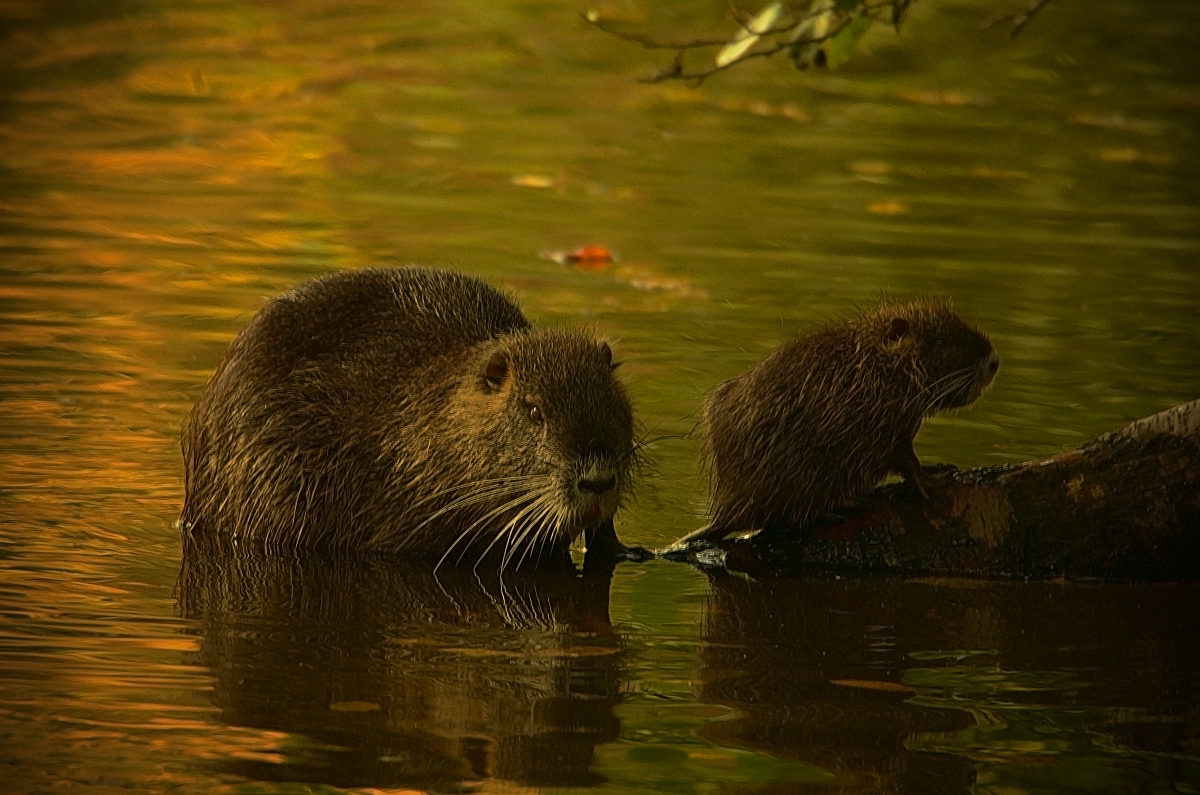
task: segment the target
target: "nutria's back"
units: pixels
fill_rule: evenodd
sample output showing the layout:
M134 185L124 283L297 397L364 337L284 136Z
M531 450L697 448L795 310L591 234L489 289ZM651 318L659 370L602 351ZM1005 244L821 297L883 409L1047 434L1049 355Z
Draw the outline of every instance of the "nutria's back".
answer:
M338 273L308 282L268 302L235 339L184 425L185 499L182 523L191 538L253 539L284 546L307 545L392 549L437 556L482 554L488 547L508 557L539 555L543 547L559 549L585 528L610 519L628 485L633 447L633 417L627 394L613 375L609 346L578 330L535 330L512 301L480 280L454 272L419 268L369 268Z
M986 336L956 315L948 304L934 299L905 303L887 301L851 320L819 329L784 342L743 375L723 383L712 392L703 410L704 452L710 475L711 526L698 534L711 540L737 530L797 528L818 514L836 509L871 489L892 470L917 478L919 469L911 444L925 415L973 403L993 378L999 360Z

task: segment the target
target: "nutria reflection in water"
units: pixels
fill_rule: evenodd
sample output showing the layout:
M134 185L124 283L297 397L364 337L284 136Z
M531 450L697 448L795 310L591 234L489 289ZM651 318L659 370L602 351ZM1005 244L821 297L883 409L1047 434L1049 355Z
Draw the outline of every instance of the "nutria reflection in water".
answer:
M960 318L945 301L924 299L905 303L887 300L855 318L802 334L780 345L746 372L717 386L705 401L701 423L710 484L710 523L675 544L682 549L696 542L714 542L734 532L762 530L774 533L789 532L862 496L891 472L900 472L923 495L927 496L922 467L911 445L924 419L934 413L972 405L992 381L999 367L999 357L986 335Z
M257 780L322 783L343 787L392 787L453 792L475 780L495 778L533 786L587 786L601 780L590 768L594 746L617 738L621 645L608 620L609 575L512 571L501 577L444 568L435 578L424 565L390 561L267 555L239 550L238 555L217 557L194 551L185 558L177 592L184 614L196 620L201 634L199 661L213 672L213 700L226 724L294 734L273 751L284 758L280 764L229 758L219 768Z
M568 546L582 534L591 546L639 557L617 543L612 518L627 496L638 460L631 403L615 372L610 345L579 329L534 329L513 301L479 279L444 270L404 267L339 272L311 281L267 302L234 340L184 424L185 501L180 524L189 543L252 542L275 549L324 548L397 552L438 562L479 562L490 555L503 568L534 562L566 560Z
M1081 769L1105 769L1111 791L1151 791L1148 778L1160 777L1162 791L1171 791L1171 780L1186 781L1200 731L1200 680L1194 664L1200 653L1200 601L1196 585L1097 585L885 578L763 578L752 581L710 571L711 596L705 613L699 699L733 708L736 717L704 726L700 735L714 743L754 749L835 772L844 793L968 793L983 781L1015 791L1051 791Z

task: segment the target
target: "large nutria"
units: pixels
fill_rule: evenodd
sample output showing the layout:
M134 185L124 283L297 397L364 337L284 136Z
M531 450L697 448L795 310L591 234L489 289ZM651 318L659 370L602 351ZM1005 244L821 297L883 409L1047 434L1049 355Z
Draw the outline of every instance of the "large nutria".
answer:
M451 561L497 558L502 567L558 555L581 533L604 535L629 488L635 453L633 412L623 385L615 378L610 346L579 330L534 329L512 300L479 279L444 270L398 266L341 272L307 282L267 302L235 338L184 425L185 499L181 523L188 540L256 541L271 547L322 547L393 551Z
M870 490L891 472L899 472L927 498L921 467L911 444L924 418L936 412L971 405L992 381L1000 361L987 336L961 319L945 301L927 299L904 304L885 299L874 309L848 321L815 330L780 345L747 372L716 387L703 408L704 454L709 470L711 523L687 538L717 540L734 531L792 529L844 505Z

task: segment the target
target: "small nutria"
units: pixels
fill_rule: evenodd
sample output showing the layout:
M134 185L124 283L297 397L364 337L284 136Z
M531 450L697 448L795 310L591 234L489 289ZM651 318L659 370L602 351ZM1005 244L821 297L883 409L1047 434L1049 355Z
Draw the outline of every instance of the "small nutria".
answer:
M711 394L703 407L704 458L709 467L711 524L684 539L718 540L731 532L761 530L774 532L796 528L863 495L891 472L899 472L927 499L920 463L911 444L924 418L936 412L971 405L994 378L1000 360L988 338L955 314L948 303L936 299L901 303L885 299L874 309L848 321L818 329L785 342L742 375L721 384Z
M541 558L544 551L561 559L578 534L604 535L628 488L635 459L634 420L627 392L614 376L611 347L581 330L535 330L514 302L479 279L449 271L411 267L373 267L320 277L268 301L235 338L183 426L185 497L181 523L186 539L256 540L272 547L313 546L390 551L454 561L493 554L503 567Z

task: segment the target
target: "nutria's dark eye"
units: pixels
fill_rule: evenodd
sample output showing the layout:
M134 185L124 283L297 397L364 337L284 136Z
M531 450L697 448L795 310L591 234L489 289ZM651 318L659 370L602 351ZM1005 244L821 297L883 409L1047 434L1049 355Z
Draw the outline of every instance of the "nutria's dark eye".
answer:
M492 354L485 366L484 377L488 385L493 389L498 389L502 386L508 375L508 362L505 356L501 353L497 351Z
M536 405L529 405L529 418L536 424L542 424L544 421L543 411Z
M947 341L943 338L938 337L940 338L936 338L935 343L937 347L945 346L946 342Z

